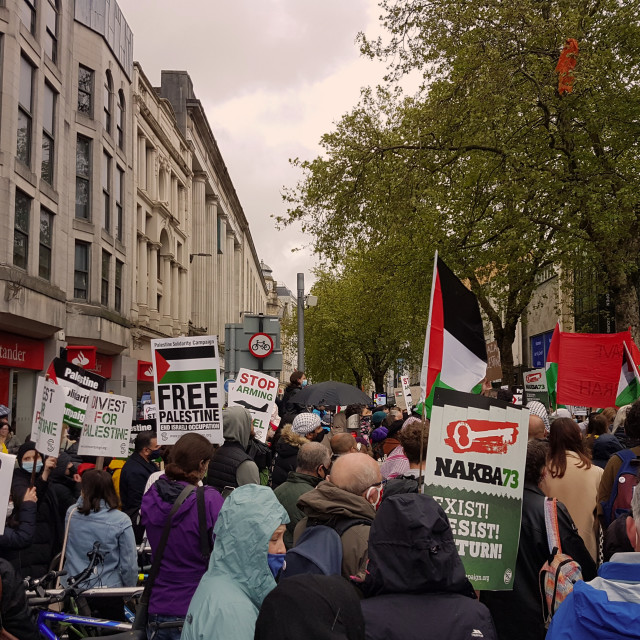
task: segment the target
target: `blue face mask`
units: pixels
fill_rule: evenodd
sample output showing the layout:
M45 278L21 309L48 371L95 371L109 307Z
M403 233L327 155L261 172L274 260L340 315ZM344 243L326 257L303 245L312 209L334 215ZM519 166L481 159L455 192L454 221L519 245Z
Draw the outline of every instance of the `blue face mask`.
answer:
M26 461L22 463L22 468L29 473L33 473L33 461ZM39 459L37 462L36 467L36 473L38 473L42 470L43 466L43 462Z
M304 380L302 380L301 385L303 387L307 386L308 382L306 379Z
M274 554L268 553L268 564L271 571L275 579L276 578L284 565L285 557L286 554Z

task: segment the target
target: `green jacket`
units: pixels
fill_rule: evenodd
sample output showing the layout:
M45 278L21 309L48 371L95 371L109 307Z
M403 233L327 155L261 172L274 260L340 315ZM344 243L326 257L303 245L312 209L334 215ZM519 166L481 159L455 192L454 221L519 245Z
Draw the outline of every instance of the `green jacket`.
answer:
M253 640L256 620L263 600L276 585L267 561L268 546L272 535L279 526L288 522L288 516L273 494L271 488L253 484L248 484L235 489L226 500L220 512L214 528L215 542L208 569L202 578L190 604L180 640Z
M284 542L287 549L290 549L293 545L293 532L298 522L306 516L297 506L298 499L305 493L313 489L321 482L321 478L319 477L297 472L290 472L287 477L287 481L275 489L275 494L280 503L288 513L290 521L284 535Z

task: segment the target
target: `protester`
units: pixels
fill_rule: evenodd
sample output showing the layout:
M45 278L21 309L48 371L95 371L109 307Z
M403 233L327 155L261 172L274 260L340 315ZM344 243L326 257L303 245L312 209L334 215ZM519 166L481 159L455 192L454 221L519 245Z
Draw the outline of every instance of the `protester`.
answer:
M602 475L602 469L592 464L587 453L578 425L571 418L557 418L552 422L549 440L549 450L547 460L547 471L540 485L546 496L558 498L565 505L594 561L597 559L597 523L595 518L598 489Z
M202 578L190 604L181 640L253 640L259 610L265 597L276 585L275 577L283 565L285 549L283 538L288 516L270 488L257 485L246 485L235 490L224 503L214 529L215 543L208 569Z
M224 496L237 487L247 484L260 484L260 473L258 467L251 457L247 452L251 431L251 415L247 409L239 406L234 406L222 411L224 444L217 449L209 465L205 483L215 488Z
M168 622L179 622L184 620L192 597L208 565L208 558L213 540L212 533L224 500L218 491L211 487L202 487L192 492L184 501L173 516L171 530L162 558L159 572L152 589L149 604L148 635L156 640L178 640L180 636L180 627L157 629L157 625ZM157 552L166 522L176 500L188 485L197 486L206 475L214 450L213 445L202 435L195 433L187 433L180 438L171 450L164 475L160 477L143 497L141 512L142 523L146 528L148 539L153 553ZM199 510L205 520L201 523Z
M282 400L282 416L289 424L297 414L306 411L306 407L295 402L296 396L307 383L306 377L304 372L295 370L290 374L290 381L284 392Z
M550 424L548 412L545 406L541 402L534 400L532 400L527 403L526 408L528 408L530 412L530 415L535 415L542 419L544 424L545 434L545 438L548 434L550 429Z
M585 437L585 442L590 451L593 451L594 445L599 438L608 432L607 421L603 415L592 412L588 417L586 432Z
M339 433L334 435L331 441L332 460L335 461L339 456L358 452L355 439L350 433Z
M319 415L305 412L296 415L291 425L285 425L280 438L275 447L274 465L271 482L274 489L287 480L288 474L296 469L298 452L303 445L311 441L322 441L324 434Z
M533 414L530 414L528 424L528 440L537 439L544 439L546 436L545 425L543 419L537 415Z
M424 484L425 463L427 452L430 424L426 419L424 424L421 420L412 422L398 434L401 445L409 463L409 468L405 474L396 477L387 481L384 491L383 501L392 496L402 493L421 493L420 487L419 476L422 475Z
M270 592L264 600L256 623L255 640L364 640L365 625L359 599L353 587L343 577L305 574L283 579L274 590Z
M12 636L20 640L39 640L41 637L33 620L26 603L25 588L20 577L8 561L0 559L0 638L10 640Z
M340 457L332 466L330 477L315 488L301 496L297 505L304 513L306 517L299 522L294 531L294 545L305 530L309 521L334 527L346 519L352 519L358 522L345 531L341 538L343 552L342 565L342 575L346 578L353 576L363 577L366 571L369 529L381 500L383 491L379 465L369 456L354 454Z
M35 477L34 484L37 496L37 512L35 533L31 544L20 551L12 561L23 577L40 577L47 573L50 562L61 544L63 532L59 524L60 520L57 516L59 511L55 495L49 491L50 474L57 464L57 458L49 457L43 462L41 456L36 452L34 443L29 441L19 448L17 456L17 466L13 474L11 493L15 502L20 504Z
M394 496L383 502L372 526L369 542L369 561L367 575L361 588L366 598L362 603L367 640L421 640L425 638L445 638L449 640L467 640L471 638L495 639L496 634L489 611L477 599L460 560L448 519L443 510L434 499L427 495L405 494Z
M284 542L287 549L291 548L293 544L293 532L298 522L304 517L304 513L297 507L298 499L305 493L311 490L327 477L331 463L329 452L321 443L308 442L301 447L298 454L296 470L289 473L287 481L279 486L275 491L276 497L288 513L289 519L284 536Z
M57 462L56 466L51 472L50 476L49 491L55 494L59 511L62 515L63 521L66 516L67 511L69 507L75 504L79 498L81 489L80 485L81 479L79 475L77 466L73 463L70 455L66 453L60 453Z
M490 609L500 640L544 640L546 632L539 583L540 570L549 557L544 508L545 496L540 487L546 464L548 443L538 440L529 440L527 451L522 508L522 516L513 590L497 591L482 591L481 600ZM566 508L561 502L557 502L558 527L562 552L571 556L581 566L584 579L589 580L596 576L596 567Z
M611 431L618 409L615 407L608 407L602 410L600 415L604 418L607 432Z
M18 438L12 431L9 419L10 415L9 409L5 405L0 405L0 449L2 452L15 455L20 447L20 443Z
M640 544L640 492L635 490L631 504L633 516L628 516L626 520L626 532L634 551L629 553L616 553L611 559L600 566L597 577L588 582L579 582L575 584L573 590L558 609L551 623L546 640L599 640L605 638L609 640L627 640L640 638Z
M622 459L618 454L613 454L605 466L604 470L597 494L598 513L603 523L604 517L602 510L601 503L608 501L622 464ZM635 401L626 412L626 419L624 423L624 430L627 440L627 444L631 446L631 450L636 457L640 456L640 401Z
M122 511L130 517L134 526L134 532L137 544L142 541L143 529L139 523L140 508L145 487L149 476L158 470L158 466L153 461L159 454L156 435L154 432L145 431L137 434L134 445L134 452L122 468L119 483Z
M10 495L4 532L0 537L0 557L10 561L16 570L20 568L19 555L20 551L27 548L32 544L35 535L37 512L37 497L36 488L32 487L26 490L22 498L18 499Z
M386 460L381 465L381 471L383 478L388 479L396 477L405 474L410 468L408 460L398 440L398 446L393 449L388 455ZM402 429L413 423L421 422L421 417L411 416L403 422ZM392 436L388 436L388 440Z
M402 414L395 413L388 415L382 425L387 428L387 435L383 443L383 454L386 456L390 455L395 448L399 446L399 440L397 439L397 435L404 425L404 421L402 418Z

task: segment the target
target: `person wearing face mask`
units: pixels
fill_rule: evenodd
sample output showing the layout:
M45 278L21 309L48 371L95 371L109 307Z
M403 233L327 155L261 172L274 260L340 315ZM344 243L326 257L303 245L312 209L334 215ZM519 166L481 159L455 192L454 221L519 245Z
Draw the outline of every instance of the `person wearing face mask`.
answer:
M189 603L207 567L213 541L212 532L224 501L219 492L212 487L200 486L187 497L173 516L171 530L161 561L159 572L151 591L149 606L148 635L156 640L179 640L181 624L186 615ZM142 499L141 522L146 527L147 535L153 554L157 551L168 516L176 500L188 485L198 486L205 476L214 452L213 445L199 433L189 433L182 436L171 448L164 473L149 489ZM156 628L163 622L175 622L177 626L170 628Z
M257 485L245 485L234 490L224 504L214 530L215 544L208 569L200 582L189 607L182 634L182 640L229 640L253 640L258 613L264 599L276 586L276 578L284 562L285 548L283 538L288 516L270 488Z
M296 469L298 452L303 445L309 442L321 442L325 436L320 417L316 414L306 412L296 415L291 425L285 425L275 446L275 454L271 485L275 489L287 480L288 474Z
M293 533L296 525L305 515L297 506L298 499L305 493L311 490L327 477L331 463L330 453L324 445L320 443L308 442L300 448L297 458L297 469L289 473L287 481L279 486L275 491L276 497L288 513L290 520L284 535L284 542L287 549L291 548L293 544Z
M132 520L137 543L141 543L144 529L139 525L139 517L140 507L146 484L150 475L158 470L158 466L152 461L159 455L156 434L149 431L143 431L136 436L133 453L122 468L119 486L122 509Z
M378 463L369 456L358 453L339 457L333 464L330 475L325 481L319 483L316 488L302 495L297 504L306 517L299 522L295 529L293 538L294 546L308 525L318 524L335 527L345 520L358 520L357 524L349 527L341 536L343 553L342 566L342 576L348 579L353 576L363 580L366 573L368 540L370 528L383 495L382 479Z
M49 457L43 462L42 457L35 449L35 443L28 441L19 448L17 456L18 467L14 470L11 491L15 503L22 504L26 494L33 484L36 490L37 502L36 528L32 542L28 547L20 551L15 565L22 576L40 577L45 574L56 551L61 545L63 534L60 520L57 516L59 509L55 494L49 490L51 473L57 464L57 458Z
M296 395L307 385L306 375L301 371L295 370L290 376L290 383L285 389L282 400L282 415L286 422L290 423L296 415L307 410L304 406L295 402Z

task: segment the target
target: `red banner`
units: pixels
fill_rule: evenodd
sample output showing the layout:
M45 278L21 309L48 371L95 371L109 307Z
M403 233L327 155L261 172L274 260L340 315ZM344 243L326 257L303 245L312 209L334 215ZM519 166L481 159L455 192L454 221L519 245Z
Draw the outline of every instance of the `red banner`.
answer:
M632 344L630 333L627 331L613 334L576 334L561 332L559 345L557 395L557 403L562 404L601 408L615 406L623 353L623 343Z
M114 357L98 353L96 355L96 363L94 368L89 370L100 375L105 378L110 379L112 375L113 358Z
M44 346L43 342L8 333L4 333L0 332L0 366L38 370L42 370L44 366Z
M137 378L138 381L154 382L154 375L153 366L152 362L144 361L138 361Z

